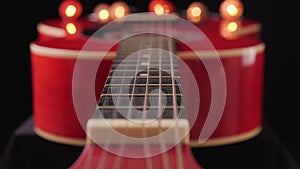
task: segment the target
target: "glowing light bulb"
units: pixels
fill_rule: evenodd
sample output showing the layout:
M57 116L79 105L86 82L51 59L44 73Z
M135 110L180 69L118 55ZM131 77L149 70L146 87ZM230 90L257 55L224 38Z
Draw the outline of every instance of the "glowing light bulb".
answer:
M106 22L110 20L109 5L105 3L100 3L102 4L98 4L94 9L94 13L97 18L98 21L102 22Z
M190 4L187 10L187 20L189 20L191 22L195 23L199 23L205 21L208 15L208 11L206 5L202 4L204 3L198 2L194 2Z
M236 6L232 4L231 4L227 6L226 11L229 15L234 16L236 16L238 14L238 10Z
M227 29L231 32L233 32L237 30L238 29L238 25L237 22L231 21L233 22L229 22L227 26Z
M61 18L61 19L66 20L74 20L78 18L82 13L82 7L81 3L77 0L63 0L59 7L59 14Z
M110 7L109 6L109 10L110 18L113 19L113 20L122 18L130 13L130 11L129 7L125 2L121 1L117 1L113 3L112 3Z
M63 27L66 33L66 37L65 38L71 39L75 39L80 36L82 32L82 28L79 22L73 21L64 21L66 22L62 22L62 29Z
M242 2L239 0L223 0L223 1L220 5L219 11L221 16L224 19L231 20L235 20L239 18L243 15L244 9Z
M238 32L241 27L241 22L240 20L234 21L226 20L222 20L220 23L220 32L221 36L225 38L225 39L229 39L230 40L238 38L240 36Z
M98 16L100 20L108 20L109 16L109 11L107 10L101 10L100 12L99 10Z
M156 4L154 7L154 11L157 15L161 15L164 14L165 11L162 5L160 4Z
M74 35L77 31L77 30L76 26L72 23L67 23L65 28L68 34Z
M199 7L196 7L192 8L192 12L191 10L192 16L200 16L202 12L202 11Z
M77 9L76 8L74 5L68 5L65 11L65 13L67 17L71 17L75 15Z
M123 18L121 17L125 16L125 11L124 7L120 6L118 6L117 8L116 6L114 13L117 18Z
M170 1L166 0L153 0L149 3L148 7L148 11L151 12L153 12L158 15L167 14L173 13L174 11L174 6Z

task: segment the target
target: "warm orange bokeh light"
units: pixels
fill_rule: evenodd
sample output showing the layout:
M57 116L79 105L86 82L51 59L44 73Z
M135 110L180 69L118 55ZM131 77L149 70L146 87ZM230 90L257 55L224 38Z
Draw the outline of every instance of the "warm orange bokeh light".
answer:
M69 22L71 23L67 23L65 28L67 32L67 33L72 35L76 34L77 30L76 26L74 25L76 24Z
M220 5L219 11L222 18L228 20L235 20L239 18L243 15L244 9L242 2L239 0L223 0L223 1Z
M225 39L229 39L230 40L238 38L240 36L238 32L239 32L239 29L241 29L242 25L240 20L233 21L227 20L222 20L220 23L220 32L221 36L225 38Z
M189 22L197 23L204 22L208 15L208 11L206 5L202 4L204 3L198 2L194 2L190 4L188 8L186 13L187 17L187 20L191 21Z
M161 15L165 13L165 11L164 7L160 4L156 4L154 7L154 11L157 15Z
M82 28L80 23L76 21L64 21L66 22L62 22L62 26L64 29L66 33L66 37L64 38L70 39L74 39L78 38L81 34L82 32Z
M63 0L59 7L59 14L61 18L61 19L66 20L74 20L78 18L82 13L82 4L77 0Z
M95 7L93 13L94 11L95 16L96 16L98 21L103 22L108 22L110 20L109 5L105 3L100 3L102 4L99 4Z
M149 3L148 10L149 12L153 12L158 15L167 14L173 13L174 11L174 6L170 1L166 0L153 0Z
M110 7L109 8L109 14L111 19L113 20L122 18L130 13L130 9L128 5L125 2L121 1L117 1L113 3L112 3Z
M68 17L71 17L75 15L77 10L75 6L73 5L68 5L65 11L65 15Z

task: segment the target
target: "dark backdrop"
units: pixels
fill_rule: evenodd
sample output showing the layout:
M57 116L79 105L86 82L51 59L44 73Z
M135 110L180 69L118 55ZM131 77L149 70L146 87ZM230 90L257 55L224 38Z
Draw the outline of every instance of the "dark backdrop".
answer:
M267 47L266 51L264 101L264 118L270 125L276 135L279 139L292 153L300 162L300 157L299 120L299 92L297 79L299 71L298 68L300 65L297 61L299 56L296 46L299 43L297 37L299 30L296 26L299 19L296 13L296 1L290 1L288 2L276 0L242 0L245 7L245 11L244 16L256 19L262 23L262 29L261 36ZM13 131L17 127L28 117L32 114L30 58L29 49L29 43L36 38L37 34L36 29L37 22L46 19L58 17L57 9L61 0L30 0L18 1L4 0L1 4L1 11L6 8L7 12L1 12L2 21L1 28L2 42L1 49L2 53L1 60L1 69L2 103L0 130L1 137L0 142L0 153L4 150L8 139ZM95 5L100 2L112 3L112 0L103 1L89 0L82 1L84 9L83 14L90 13ZM133 5L142 10L147 10L147 5L149 1L143 0L127 0L129 5ZM221 1L219 0L202 0L208 7L211 11L218 12L218 7ZM177 8L185 8L193 1L189 0L172 0Z

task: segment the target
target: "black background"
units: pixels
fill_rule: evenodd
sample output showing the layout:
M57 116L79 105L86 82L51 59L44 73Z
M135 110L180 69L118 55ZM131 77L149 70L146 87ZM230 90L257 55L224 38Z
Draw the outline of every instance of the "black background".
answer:
M241 0L244 4L244 16L255 19L261 22L262 26L261 38L266 44L264 94L264 118L270 125L276 135L279 139L300 162L300 152L299 125L300 121L299 112L299 83L295 81L299 77L298 62L299 53L296 46L299 40L297 38L299 31L297 27L299 20L299 11L296 11L296 1L262 0ZM7 142L14 129L18 127L24 120L32 114L31 85L31 75L29 43L37 37L36 24L41 20L59 17L57 10L61 0L34 0L12 1L7 0L0 3L2 20L1 29L1 89L2 105L0 129L1 138L0 141L0 153L4 150ZM96 4L103 2L111 3L112 0L101 1L91 0L82 0L83 8L83 14L87 14L91 12ZM146 12L149 1L141 0L128 0L126 2ZM217 12L221 0L201 0L206 4L210 11ZM193 1L189 0L172 0L176 8L184 9Z

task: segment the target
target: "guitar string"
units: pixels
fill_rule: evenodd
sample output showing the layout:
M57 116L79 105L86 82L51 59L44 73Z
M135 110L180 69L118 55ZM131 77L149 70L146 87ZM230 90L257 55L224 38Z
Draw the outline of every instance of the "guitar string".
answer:
M140 58L141 53L142 45L144 43L140 42L139 45L137 58L135 74L133 81L132 90L131 94L130 103L126 117L126 119L130 120L132 113L132 108L134 100L134 96L137 78L138 72L139 74L139 69L141 57ZM118 156L115 157L115 162L113 168L114 169L118 169L122 166L121 165L122 158ZM123 154L124 152L125 147L126 139L124 138L121 143L119 147L118 155L119 154ZM125 127L125 130L123 134L128 134L128 128L129 130L128 124L129 126L128 120ZM141 38L138 38L139 41L141 41ZM135 27L138 28L138 26Z
M127 121L131 116L131 109L133 101L133 95L135 92L136 76L134 76L132 90L130 103L126 117ZM116 169L121 167L121 165L122 157L118 156L115 156L115 161L113 167L113 169ZM121 143L119 144L119 148L118 153L119 155L123 154L125 142L127 140L123 139ZM139 56L137 59L137 63L135 73L136 75L138 72L139 66L138 64L140 60ZM140 41L138 49L141 49L142 45L142 44ZM125 128L128 129L128 123L124 124L126 125ZM122 134L126 135L128 132L127 130ZM124 81L125 78L122 79L122 83L123 85ZM140 50L138 50L138 53L140 53ZM134 26L133 24L133 27L135 27L138 25ZM125 76L125 71L123 73ZM121 86L121 88L120 91L122 88Z
M157 37L160 39L158 40L159 46L159 66L159 90L158 107L158 116L159 120L158 120L159 138L159 144L162 152L166 150L166 145L164 144L164 140L161 134L162 133L163 133L161 121L162 117L161 116L163 112L162 111L161 103L162 101L162 70L163 72L162 67L162 36ZM166 152L164 152L161 154L161 158L163 166L164 169L170 169L168 156L167 156ZM157 24L161 26L159 27L164 27L165 26L161 24ZM162 29L164 28L160 28Z
M95 146L87 145L88 146L91 148L87 155L87 160L85 160L84 164L84 168L90 168L91 160L92 156L93 158L94 149L95 151ZM101 158L97 161L96 165L97 167L95 168L104 168L105 164L105 160L107 156L107 152L105 151L101 151L104 153L101 153ZM114 110L111 118L113 119L117 118L118 112ZM110 142L112 134L111 134L106 137L106 143ZM105 144L103 148L103 150L107 150L110 145L111 144ZM118 96L116 101L118 106L119 101L119 97ZM110 86L110 89L108 86L107 92L109 92L109 90L112 90ZM105 103L108 98L106 97L103 102ZM121 85L124 80L124 77L121 81ZM119 89L119 94L121 94L121 89ZM97 105L96 107L100 109L101 108ZM125 72L123 72L123 76L125 76ZM99 113L102 113L101 110L99 110ZM105 79L108 80L109 76ZM97 143L93 143L91 144L95 144ZM101 100L101 95L100 98ZM104 116L103 118L105 118ZM96 146L98 146L97 144Z
M130 120L132 114L132 110L134 95L136 88L136 84L137 78L136 74L137 76L139 68L140 57L137 57L137 62L136 66L135 75L133 81L132 90L131 94L130 103L127 113L126 118L128 123L128 120ZM123 158L119 156L115 156L115 162L113 166L113 169L117 169L121 167L121 162ZM124 136L123 139L119 146L118 154L123 154L125 149L124 150L125 146L126 140ZM142 49L142 42L139 42L138 52L138 56L140 56L141 50L139 49ZM129 127L127 122L125 125L125 127L126 131L122 134L127 135L128 133L128 129ZM133 28L137 27L139 26L133 26ZM138 40L139 41L141 41L139 37Z
M149 85L149 80L150 68L151 62L152 50L149 50L148 59L147 74L146 79L145 94L143 106L142 122L146 122L145 121L147 117L146 116L147 110L146 110L148 98L147 98L149 88L148 83ZM147 157L146 158L146 168L149 169L153 169L152 160L153 159L149 158L150 154L150 148L149 143L147 139L143 139L143 146L144 152ZM150 34L148 36L150 41L149 44L150 47L153 47L154 42L155 38L154 35ZM147 138L147 131L145 125L142 125L142 132L143 138ZM153 26L150 27L153 29ZM155 28L155 25L154 26Z
M176 100L176 95L174 79L174 71L172 59L172 56L170 56L171 74L172 84L173 102L173 109L174 117L172 118L177 118ZM161 71L158 72L160 77L159 80L159 108L158 112L162 111L161 110L161 102L160 104L161 98L161 90L162 86L161 77ZM165 168L169 169L168 162L166 162L166 155L162 155L164 167ZM173 47L172 45L172 41L171 43L170 38L168 38L168 46L170 51L171 51ZM177 148L176 154L179 159L182 159L181 155L182 154L177 152L179 152ZM113 168L120 168L120 160L115 159L118 161L116 166ZM159 69L161 70L161 56L160 54L159 63ZM161 122L159 119L159 129L161 129ZM137 74L139 60L137 63L136 74ZM149 63L148 68L148 72L147 74L149 75L150 60ZM133 86L132 94L134 93L134 90L135 86L134 84ZM130 117L131 111L131 110L130 109L128 114ZM146 93L148 90L148 86L146 85ZM146 107L145 107L144 108L144 115L145 113L145 111ZM135 84L136 83L136 79L135 78L134 83ZM152 166L148 166L148 168L152 168ZM115 117L117 113L114 113L114 115ZM179 166L182 166L182 164L179 164ZM130 103L131 104L132 104L132 99ZM148 79L146 84L147 84L149 79ZM131 99L134 97L132 95ZM104 164L102 162L103 166L104 168ZM161 42L158 43L161 45ZM144 119L145 116L142 118ZM102 161L101 159L99 162ZM125 74L125 72L122 73ZM144 94L147 95L147 94L148 93ZM131 107L133 105L129 106ZM160 145L163 146L163 144ZM181 161L183 160L178 160ZM182 168L184 167L179 167ZM148 149L147 151L149 151ZM105 150L104 152L106 152ZM146 101L146 98L145 99ZM144 105L145 106L145 103ZM149 165L149 162L148 163Z
M90 168L91 160L92 156L93 158L94 148L96 146L87 145L88 146L92 148L89 152L88 150L87 160L85 160L84 164L84 168ZM97 166L97 168L104 168L105 162L104 162L107 155L107 153L101 153L101 157L104 157L98 160L96 164ZM112 117L113 119L117 117L118 113L115 111L113 111ZM106 142L110 142L111 137L111 133L107 138L106 136ZM107 149L110 146L108 145L102 145L106 147L103 148L103 150ZM107 92L109 92L109 90L113 90L109 87L108 86ZM107 99L106 97L103 102L105 103ZM100 108L97 104L97 109L101 109ZM117 96L117 104L119 100L119 99ZM109 77L109 75L106 79L106 82ZM99 113L102 113L101 110L99 110ZM121 91L122 90L119 90L119 95ZM125 72L123 72L123 75L125 75ZM96 143L91 143L93 144L98 144ZM99 99L98 104L100 101ZM101 95L100 98L101 100ZM104 116L103 118L105 118ZM97 146L99 145L95 145ZM102 151L104 152L106 151ZM123 79L122 80L123 82Z
M107 157L108 152L107 151L110 145L111 144L105 144L103 150L101 154L100 160L98 160L98 162L96 164L97 167L95 168L100 168L100 169L105 167L105 160ZM116 111L113 111L112 119L116 119L118 115L118 111L114 110ZM110 142L112 135L112 133L109 133L111 134L106 137L106 143ZM119 103L119 97L117 97L116 103L117 107ZM121 84L125 83L124 82L124 77L121 81ZM123 76L125 76L125 71L122 72ZM120 95L121 93L121 87L118 92L119 92ZM126 65L125 70L127 66L128 65ZM112 88L109 89L112 90ZM114 121L111 122L114 123ZM120 54L119 52L118 54ZM114 125L113 123L112 125ZM106 98L105 99L106 101Z
M153 168L152 164L150 160L152 159L148 158L146 160L146 165L148 169L152 169ZM146 143L144 146L145 150L144 150L146 153L148 157L149 155L149 145ZM116 160L117 162L114 168L115 169L115 168L119 168L121 166L120 164L121 158L117 158ZM146 84L145 95L145 96L147 96L148 90L147 86ZM148 70L147 74L149 75L150 71L149 73L150 68L150 64L148 64ZM144 102L144 105L146 105L147 98L145 97ZM145 119L145 108L144 106L144 110L143 119ZM146 133L145 132L147 130L142 130L144 131L144 137L146 137ZM148 63L151 63L151 60L150 62L151 57L149 57ZM164 166L167 166L169 165L165 162L164 162ZM153 40L151 40L150 43L151 45L153 42ZM149 78L146 83L147 85L149 82ZM149 35L151 38L148 39L152 39L152 36L153 35ZM165 157L164 160L162 161L167 161L165 159L166 159ZM151 56L151 54L147 55L150 56ZM137 63L139 63L138 61ZM121 147L123 147L122 145ZM167 167L163 167L165 168ZM151 50L150 51L151 53Z
M169 54L171 70L172 91L173 97L173 117L175 121L178 120L178 114L177 105L176 98L177 100L176 94L174 76L174 70L173 61L173 57L171 52L169 52ZM176 160L176 163L179 169L184 169L183 161L182 158L182 154L181 149L182 151L181 144L179 143L175 145L175 150L176 158L179 160ZM179 140L178 131L179 131L178 124L179 123L175 123L175 129L174 136L176 141ZM173 30L172 25L170 22L166 21L167 23L167 30L169 30L170 36L172 36ZM172 51L174 46L170 37L168 37L168 45L169 51Z

